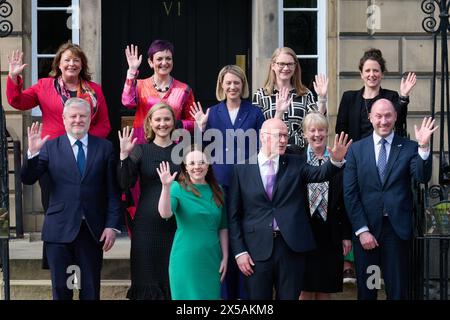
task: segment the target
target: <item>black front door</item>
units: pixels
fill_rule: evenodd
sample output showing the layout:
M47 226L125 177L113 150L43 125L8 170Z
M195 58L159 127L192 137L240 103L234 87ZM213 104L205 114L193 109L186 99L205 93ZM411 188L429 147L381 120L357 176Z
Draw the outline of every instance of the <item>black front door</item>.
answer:
M175 46L173 77L190 85L193 89L195 99L205 107L216 104L215 91L218 72L226 64L236 64L237 56L245 62L247 77L251 74L249 63L251 42L251 0L180 0L176 1L142 0L102 0L102 84L110 112L113 140L117 141L116 137L123 115L133 115L121 105L121 95L128 67L124 51L127 44L139 45L139 50L143 55L139 78L146 78L152 74L148 65L146 52L151 42L156 39L170 40Z

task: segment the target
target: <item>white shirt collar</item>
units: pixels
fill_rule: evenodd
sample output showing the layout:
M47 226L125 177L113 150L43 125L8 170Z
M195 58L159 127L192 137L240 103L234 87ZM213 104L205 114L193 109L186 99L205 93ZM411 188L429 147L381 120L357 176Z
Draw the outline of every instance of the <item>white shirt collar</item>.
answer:
M81 139L77 139L73 137L69 134L67 133L68 138L70 142L70 145L73 146L77 140L80 140L82 142L83 146L87 147L88 143L88 134L84 134L86 135L82 138Z
M274 157L269 159L264 153L260 150L258 154L258 162L260 166L262 166L266 164L269 160L273 160L276 166L278 164L280 155L278 155Z
M374 130L373 132L373 138L374 144L375 146L379 144L382 137L378 135ZM393 140L394 136L394 132L391 132L388 136L384 138L389 144L390 145L392 145Z

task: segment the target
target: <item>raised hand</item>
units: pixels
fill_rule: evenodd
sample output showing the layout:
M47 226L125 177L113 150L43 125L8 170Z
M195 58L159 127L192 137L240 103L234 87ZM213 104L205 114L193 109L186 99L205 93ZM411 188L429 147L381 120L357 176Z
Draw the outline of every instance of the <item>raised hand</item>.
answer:
M23 70L27 65L28 64L23 64L23 52L22 52L18 50L13 50L11 55L9 56L8 54L9 70L9 74L10 78L14 81L16 81L18 75L19 77L23 71Z
M314 89L318 96L324 99L327 97L328 83L328 78L323 74L318 74L320 75L315 75L315 81L313 81L313 83Z
M132 139L133 135L134 129L129 127L130 126L126 126L123 130L123 135L119 130L118 133L120 144L120 159L123 160L127 158L137 144L137 138Z
M421 126L418 130L417 125L414 125L415 135L417 141L420 147L421 146L428 146L432 135L434 131L435 131L440 127L438 126L434 127L435 120L430 117L425 117L422 122Z
M332 149L328 148L328 150L330 154L331 159L332 159L337 162L341 162L344 158L346 154L348 149L352 143L352 139L349 139L351 140L347 142L348 138L348 133L347 135L343 132L342 131L340 135L336 134L335 137L334 144Z
M204 113L200 102L195 103L194 101L194 105L190 107L190 115L194 118L197 125L203 132L205 128L208 120L209 114L209 108L207 109L206 114Z
M134 46L132 43L131 46L127 46L125 50L125 53L130 71L135 72L138 70L140 65L142 61L142 55L138 55L138 46Z
M285 111L286 112L292 102L293 97L289 98L289 91L290 91L287 87L283 87L276 95L276 114L281 120Z
M408 73L407 77L402 77L401 81L400 90L400 95L403 96L408 96L415 85L416 83L416 75L417 74L409 72L411 73Z
M170 166L168 162L166 162L162 161L159 168L156 168L158 174L160 178L161 182L163 186L170 186L171 184L174 180L176 176L177 172L174 172L171 176L170 171Z
M45 136L43 140L41 137L42 131L42 126L39 122L35 122L30 125L32 126L27 128L28 142L28 149L32 156L39 152L42 147L45 143L45 142L49 140L50 136L48 135Z

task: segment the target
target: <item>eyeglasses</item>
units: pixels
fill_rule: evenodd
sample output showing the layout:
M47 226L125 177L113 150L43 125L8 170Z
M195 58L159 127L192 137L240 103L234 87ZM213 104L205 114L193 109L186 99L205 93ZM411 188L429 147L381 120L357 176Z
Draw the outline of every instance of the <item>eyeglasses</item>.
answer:
M284 63L286 62L275 62L275 63L278 67L278 68L282 70L283 69L287 66L290 69L294 69L296 65L296 63L294 62Z
M199 166L203 166L209 164L205 161L201 160L202 161L197 161L195 162L193 161L186 163L186 166L193 166L197 165Z
M263 132L263 133L268 134L275 138L278 138L279 140L283 139L288 140L288 134L280 133Z

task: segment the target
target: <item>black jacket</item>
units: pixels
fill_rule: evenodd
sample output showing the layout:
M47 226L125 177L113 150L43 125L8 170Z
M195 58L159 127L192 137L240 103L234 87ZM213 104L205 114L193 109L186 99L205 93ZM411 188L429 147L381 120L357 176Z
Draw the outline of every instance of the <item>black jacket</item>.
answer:
M361 109L364 105L364 100L363 96L364 88L353 91L345 91L342 97L338 112L335 132L339 133L343 131L349 135L349 139L353 139L354 142L363 138L361 130L361 123L360 119L361 113ZM397 120L395 126L395 131L397 135L405 137L406 135L406 128L407 108L409 101L401 99L396 91L380 88L379 95L374 98L368 107L369 111L374 101L383 98L392 101L397 111Z

